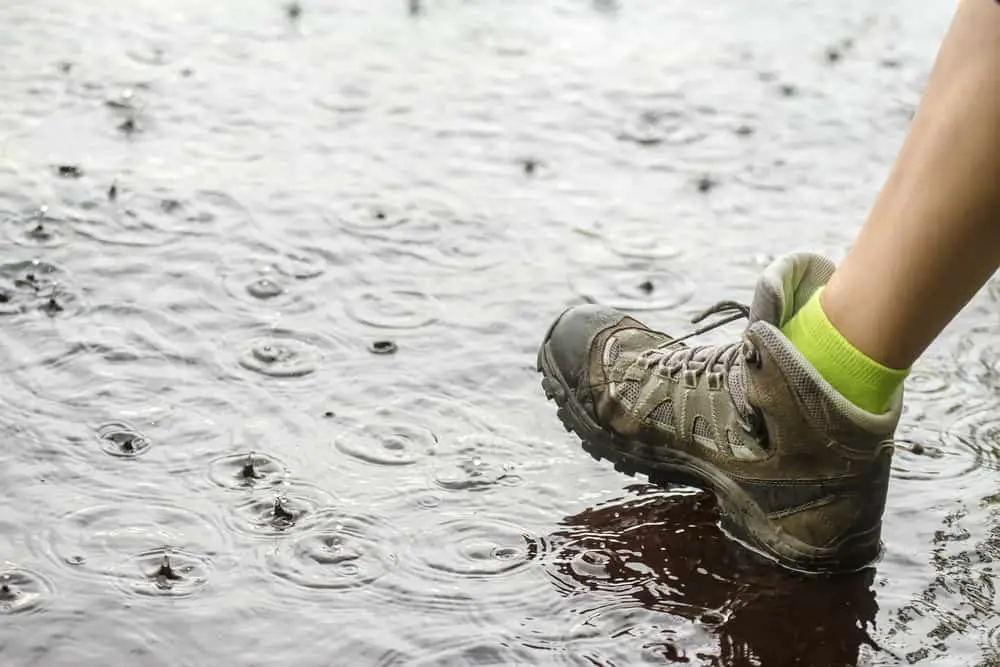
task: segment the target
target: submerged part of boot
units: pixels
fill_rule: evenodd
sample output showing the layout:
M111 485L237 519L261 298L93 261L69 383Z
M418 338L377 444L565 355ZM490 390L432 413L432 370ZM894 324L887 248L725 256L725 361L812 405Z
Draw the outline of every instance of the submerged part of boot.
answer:
M546 395L557 403L559 419L582 439L584 448L597 458L609 459L621 472L646 474L653 483L690 483L714 491L722 507L724 525L732 536L790 568L812 571L858 569L870 564L880 555L880 534L892 453L891 439L901 412L901 390L885 415L865 412L847 401L816 372L779 329L833 273L832 262L816 255L795 254L777 260L761 275L751 307L725 301L695 319L721 318L678 339L652 329L614 309L592 305L570 308L552 325L539 351L538 362ZM695 336L742 317L750 321L739 340L723 345L693 345Z

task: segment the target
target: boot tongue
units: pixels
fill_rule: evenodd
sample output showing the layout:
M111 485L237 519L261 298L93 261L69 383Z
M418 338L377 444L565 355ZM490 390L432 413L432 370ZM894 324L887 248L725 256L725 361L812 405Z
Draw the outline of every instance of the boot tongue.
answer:
M813 294L828 281L834 272L835 266L832 261L820 255L808 253L796 253L781 257L773 261L763 272L758 281L750 312L749 322L764 321L781 328Z

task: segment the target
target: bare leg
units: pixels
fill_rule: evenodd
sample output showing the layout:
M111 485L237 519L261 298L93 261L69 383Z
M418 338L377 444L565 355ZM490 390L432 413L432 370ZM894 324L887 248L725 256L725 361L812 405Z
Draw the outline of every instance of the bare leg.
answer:
M961 0L956 16L944 40L908 136L890 174L858 238L820 297L824 312L842 335L867 356L891 368L908 368L983 285L1000 264L1000 4L995 0Z

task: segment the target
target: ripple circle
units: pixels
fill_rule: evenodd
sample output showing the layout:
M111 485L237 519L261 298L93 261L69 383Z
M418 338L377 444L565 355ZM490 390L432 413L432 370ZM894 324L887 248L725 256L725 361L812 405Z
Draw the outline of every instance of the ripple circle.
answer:
M64 316L78 312L83 308L83 303L65 271L50 263L36 260L0 264L0 315L15 315L28 313L32 311L42 313L51 317Z
M591 266L578 268L578 275L571 279L572 288L587 301L626 310L656 310L676 308L688 302L694 294L693 284L679 273L661 268L630 266L600 268Z
M254 452L225 455L210 462L208 473L209 479L219 487L235 490L242 490L277 486L283 483L288 473L286 466L278 460L268 455Z
M290 332L275 332L270 335L256 338L245 344L239 356L239 364L244 368L265 376L276 378L295 378L307 376L315 372L323 353L314 345Z
M448 455L448 463L440 466L433 472L433 483L444 489L454 491L470 491L477 492L490 490L498 486L514 486L520 484L522 480L516 471L512 458L518 447L517 443L501 436L487 433L475 433L456 438L454 452Z
M431 296L423 292L408 290L392 290L381 292L365 291L348 300L346 310L349 316L360 323L379 328L394 329L414 329L429 325L438 321L440 315L438 302Z
M58 563L77 572L112 580L125 589L139 593L147 592L155 583L150 580L163 556L173 557L179 577L173 585L174 590L189 592L203 584L213 558L225 548L225 539L212 522L194 512L175 506L131 501L85 508L67 515L50 531L39 536L41 549Z
M534 541L523 529L512 523L496 519L470 518L461 518L444 522L432 530L422 534L416 546L416 556L426 567L440 577L492 578L510 573L528 564L535 549Z
M503 519L480 515L449 518L428 530L415 535L400 560L398 575L387 579L379 588L387 603L424 612L443 612L460 610L475 614L491 615L500 609L530 609L537 600L538 587L545 584L544 573L530 566L547 551L545 543L521 527Z
M37 573L27 569L12 566L0 567L0 615L26 614L39 611L52 595L53 588L48 580Z
M204 554L169 548L157 548L133 555L125 560L118 568L118 583L127 592L145 596L185 597L194 594L209 581L213 562Z
M22 246L50 248L64 244L67 237L67 225L65 221L50 213L48 207L44 206L31 210L30 206L24 206L25 210L12 214L8 214L10 219L5 226L8 238L13 242ZM0 209L0 214L6 213Z
M438 443L437 436L430 430L421 426L404 423L387 423L379 422L359 426L337 437L334 443L338 449L348 455L365 462L381 465L410 465L434 453Z
M280 544L266 556L268 568L276 576L300 587L313 590L352 590L368 586L383 576L395 566L397 558L392 550L398 539L391 525L376 516L365 514L351 514L329 511L320 516L312 529Z
M338 217L344 231L357 237L393 242L405 247L404 252L415 256L430 264L444 268L467 270L481 270L502 262L502 255L496 252L497 244L505 238L504 226L479 217L457 216L435 204L421 205L390 206L375 204L354 205Z
M311 486L297 484L291 487L276 489L271 495L257 494L235 505L230 516L231 523L235 529L252 536L273 537L311 528L321 515L322 511L332 503L332 498L325 492Z
M94 240L113 245L144 247L163 245L182 236L206 236L235 229L244 229L253 223L245 208L228 194L216 191L202 191L186 196L158 187L146 192L127 190L120 192L113 201L102 195L83 201L71 215L71 221L76 231Z
M101 426L98 430L98 437L103 451L111 456L127 458L137 457L147 452L151 445L150 440L145 436L126 424L118 422L113 422Z
M959 479L998 467L997 452L997 437L1000 433L1000 422L980 422L981 416L974 415L965 418L946 431L936 432L917 425L901 428L894 439L895 451L892 464L892 473L894 477L905 480L932 481Z

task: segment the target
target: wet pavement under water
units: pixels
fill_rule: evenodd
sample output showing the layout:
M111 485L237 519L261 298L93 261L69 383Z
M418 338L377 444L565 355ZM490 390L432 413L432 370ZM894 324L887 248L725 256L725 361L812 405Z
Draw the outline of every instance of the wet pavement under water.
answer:
M533 355L548 323L566 305L590 300L630 309L658 328L680 329L694 312L723 298L749 300L758 271L776 254L806 248L842 257L895 155L955 3L605 0L318 0L288 7L258 0L138 2L41 0L0 5L0 129L0 662L4 665L710 665L1000 665L994 560L1000 556L1000 284L988 285L914 369L884 527L887 552L876 570L850 576L805 579L759 561L720 534L713 498L690 488L656 489L592 461L562 429L538 387Z

